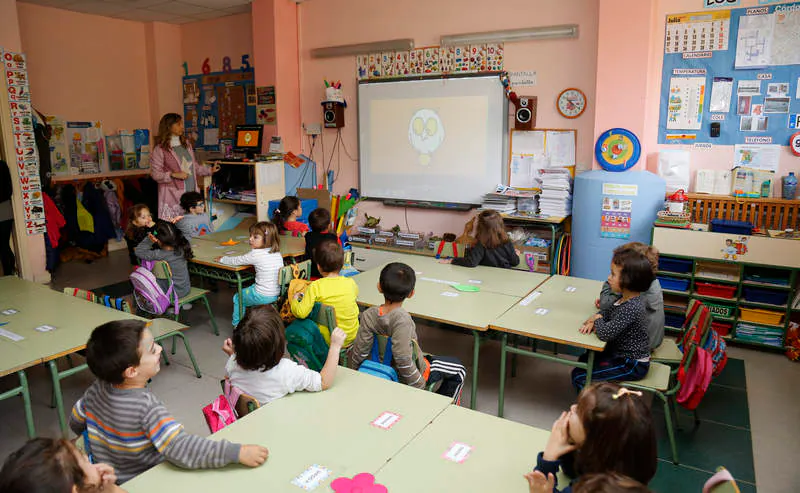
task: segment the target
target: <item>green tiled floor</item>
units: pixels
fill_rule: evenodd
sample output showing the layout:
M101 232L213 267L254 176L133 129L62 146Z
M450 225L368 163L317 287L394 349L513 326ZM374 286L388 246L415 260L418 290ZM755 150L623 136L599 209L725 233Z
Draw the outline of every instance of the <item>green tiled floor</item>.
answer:
M729 469L738 482L742 492L756 492L749 412L747 401L746 381L743 361L732 358L718 378L714 379L698 408L698 412L701 423L695 428L691 411L679 407L683 431L677 431L676 436L680 465L676 466L671 461L671 453L665 425L663 410L658 400L654 400L654 419L657 426L659 466L656 476L649 485L653 491L666 493L674 491L700 491L705 481L711 476L718 466L724 466Z

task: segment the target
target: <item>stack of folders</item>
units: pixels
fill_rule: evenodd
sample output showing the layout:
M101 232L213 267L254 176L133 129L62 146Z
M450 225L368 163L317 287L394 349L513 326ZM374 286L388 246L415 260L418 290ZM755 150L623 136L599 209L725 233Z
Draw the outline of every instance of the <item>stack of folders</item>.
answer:
M572 178L570 173L567 169L561 168L550 168L541 170L542 190L539 200L540 213L544 215L558 217L565 217L571 215L572 201Z

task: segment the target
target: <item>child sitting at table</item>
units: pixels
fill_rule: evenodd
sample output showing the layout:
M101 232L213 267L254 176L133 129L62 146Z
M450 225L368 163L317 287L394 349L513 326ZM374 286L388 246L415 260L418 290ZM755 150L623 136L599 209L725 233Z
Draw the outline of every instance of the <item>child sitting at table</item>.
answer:
M611 263L611 273L608 277L608 282L612 291L621 293L621 297L605 309L587 319L579 330L583 334L594 332L600 340L607 343L604 351L595 357L592 380L640 380L647 375L650 364L650 351L647 330L646 307L641 296L651 285L655 277L650 263L644 255L635 249L625 248L617 248L614 252ZM573 385L580 390L585 385L587 369L575 368L572 373ZM588 354L584 353L578 360L585 362L588 360Z
M180 204L185 213L183 216L176 217L174 222L186 238L193 238L206 235L213 232L212 222L210 216L205 209L205 202L203 196L199 192L191 191L183 194L180 198Z
M559 468L568 476L576 480L583 479L584 475L607 473L616 473L627 476L645 485L655 476L657 465L657 442L650 409L641 392L630 390L613 383L604 382L591 385L583 390L574 404L555 421L543 452L539 453L534 471L525 475L532 491L543 491L534 489L532 485L546 480L550 487L544 490L557 493L573 491L571 485L562 490L557 489L557 475Z
M252 250L244 255L218 257L214 260L222 264L234 266L245 265L253 265L255 269L255 283L243 289L242 294L244 307L270 304L276 302L281 291L278 280L280 270L283 266L283 259L281 254L277 228L274 224L267 222L258 222L249 227L249 243ZM238 324L243 315L239 310L239 296L237 292L233 298L233 310L232 323L235 328Z
M451 263L455 265L467 267L474 267L481 265L504 268L511 268L519 264L519 253L514 246L506 232L502 217L494 210L484 210L478 216L478 222L476 228L476 242L467 252L465 257L441 260L440 263Z
M286 346L285 329L279 314L271 305L253 307L248 310L242 320L234 330L232 337L225 341L221 349L229 356L225 369L231 384L258 400L261 406L286 395L298 391L318 392L330 388L334 380L339 359L339 354L346 336L339 327L333 330L327 358L323 367L319 373L298 364L284 356Z
M249 467L255 467L264 463L268 454L267 448L256 445L241 445L222 440L211 440L186 433L181 425L169 413L162 402L148 389L148 381L157 375L160 369L161 348L148 328L149 323L139 320L120 320L106 323L94 329L87 344L86 355L88 366L97 379L87 390L74 406L70 419L70 427L75 434L80 435L87 430L91 452L96 460L110 465L116 470L119 485L165 460L184 468L192 469L217 468L238 462Z
M663 340L665 319L662 289L658 279L654 278L648 289L640 295L646 310L646 319L649 347L651 351L660 346ZM655 247L639 242L630 242L619 247L619 249L632 249L644 255L650 263L655 277L658 270L658 262L659 252ZM597 308L601 310L607 309L620 299L622 295L613 291L606 280L602 287L600 296L595 303Z
M359 309L356 301L358 294L358 286L352 278L343 277L339 275L344 263L344 253L342 248L336 240L325 239L316 246L314 260L321 274L321 278L309 284L303 293L299 293L292 298L290 302L291 312L298 318L306 318L311 312L316 302L331 306L335 311L337 324L346 334L345 347L349 346L355 338L359 327ZM320 330L326 342L330 343L330 329L320 324Z
M148 234L135 249L136 256L141 260L158 261L166 261L170 268L175 292L179 298L189 294L191 287L187 261L193 259L193 253L189 242L172 222L160 221L156 225L155 230ZM169 287L166 280L158 279L159 284L166 291ZM180 307L186 311L192 307L189 303Z
M313 262L315 248L322 240L326 239L338 241L338 237L334 234L328 231L330 226L331 218L330 212L326 209L322 208L317 208L309 214L309 223L311 230L305 236L305 249L307 258L312 259L310 275L312 281L322 277L315 262Z
M279 202L279 206L273 212L272 221L277 227L280 234L290 234L294 236L302 236L310 230L307 225L296 220L302 216L302 209L300 200L295 196L286 196Z
M116 485L117 477L112 466L101 463L92 464L87 457L66 439L36 438L29 441L22 447L9 455L0 471L0 493L86 493L100 491L111 493L125 493Z
M368 359L378 335L391 338L392 364L397 373L400 382L421 389L429 383L442 382L436 393L451 397L459 404L466 370L457 358L424 355L419 345L415 324L411 316L403 307L403 302L414 295L416 275L414 270L406 264L394 262L388 264L382 269L377 290L383 294L385 302L381 305L371 307L361 314L357 337L348 352L348 365L354 369L358 369L364 361Z
M125 232L125 238L128 250L131 265L139 265L139 260L135 253L135 248L147 237L148 233L155 231L156 224L148 207L144 204L136 204L128 209L128 221Z

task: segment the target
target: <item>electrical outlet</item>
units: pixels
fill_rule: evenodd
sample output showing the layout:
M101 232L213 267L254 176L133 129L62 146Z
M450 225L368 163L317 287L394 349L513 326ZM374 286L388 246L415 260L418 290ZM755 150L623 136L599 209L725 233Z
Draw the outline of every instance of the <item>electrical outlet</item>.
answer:
M305 125L305 133L310 136L313 135L320 135L322 130L321 125L320 123L310 123Z

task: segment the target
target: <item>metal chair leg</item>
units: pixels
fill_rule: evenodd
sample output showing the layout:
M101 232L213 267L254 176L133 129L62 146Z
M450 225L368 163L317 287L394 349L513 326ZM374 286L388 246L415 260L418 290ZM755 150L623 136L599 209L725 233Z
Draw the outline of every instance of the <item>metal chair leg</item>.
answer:
M173 337L172 336L173 346L175 343L175 339L178 338L182 339L183 343L188 355L189 356L197 378L201 378L202 376L194 355L188 340L183 333L177 331Z
M660 392L656 392L656 394L662 401L664 406L665 420L673 458L673 463L678 465L679 461L676 442L673 427L672 415L670 408L669 398Z
M219 336L219 330L215 319L208 300L204 294L202 298L207 311L216 336Z

